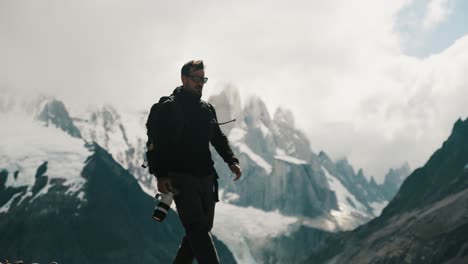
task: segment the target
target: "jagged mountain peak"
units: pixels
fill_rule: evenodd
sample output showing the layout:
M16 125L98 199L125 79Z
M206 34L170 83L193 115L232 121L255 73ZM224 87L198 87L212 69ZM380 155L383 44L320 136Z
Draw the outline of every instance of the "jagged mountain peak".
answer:
M275 122L276 123L280 124L284 124L294 127L295 123L294 116L291 110L287 109L283 107L278 107L275 112L274 115L273 119Z
M48 125L52 124L66 132L70 135L74 137L81 138L81 134L79 130L75 125L66 108L63 102L51 97L42 99L42 101L39 110L37 114L36 119L42 121L44 125L48 126Z
M406 179L395 197L383 213L390 215L400 212L413 210L441 199L449 195L468 187L468 179L464 174L464 167L468 161L468 119L463 120L458 119L454 125L452 133L447 140L443 143L441 148L434 152L434 153L423 167L417 169Z
M401 169L408 170L409 171L411 169L409 164L406 160L401 167Z
M90 119L91 122L98 122L98 120L110 125L114 124L120 120L120 115L116 109L116 108L110 105L106 105L96 108L91 108L90 110L91 114Z
M357 173L357 176L360 177L364 177L364 173L362 168L360 168Z
M241 122L244 118L239 90L235 86L231 84L226 84L223 88L219 94L211 96L208 101L215 107L219 123L226 122L233 119L237 119L237 122L227 124L222 126L223 131L228 135L233 127L237 126L241 126Z
M455 123L453 127L452 132L450 136L444 144L455 144L459 142L467 140L468 130L468 118L464 119L463 121L460 117Z
M261 98L256 96L251 96L248 100L244 109L245 115L245 122L248 127L255 127L260 125L259 122L263 123L266 127L271 128L272 119L265 103Z
M35 95L20 95L13 92L11 93L4 92L0 97L0 113L3 113L5 117L8 116L12 120L25 118L29 119L33 119L41 122L43 126L54 126L66 132L73 137L81 138L81 134L79 130L75 125L73 119L70 115L68 109L62 101L53 96L43 94Z
M466 128L468 125L468 116L467 119L466 117L464 121L462 118L458 118L454 125L452 132L452 134L455 130L462 129L466 129Z
M8 212L9 208L17 206L27 206L30 201L43 198L48 192L59 189L78 199L85 199L79 190L87 181L80 175L86 157L90 154L82 139L70 136L61 129L54 126L44 126L39 122L27 116L15 116L15 120L0 130L0 137L9 139L0 142L0 148L3 152L0 156L0 171L2 171L0 179L0 189L4 189L0 193L0 212Z
M241 109L242 105L241 106L241 101L240 94L238 88L231 84L226 84L223 88L220 93L211 96L208 100L210 102L217 107L221 107L223 103L229 105L229 108L233 110L233 111L237 111Z
M351 164L349 162L347 158L345 157L338 159L336 163L339 169L343 172L348 175L355 175L355 171Z
M328 155L325 151L321 150L318 155L319 160L322 162L332 162L331 158Z
M407 161L401 167L397 168L390 168L386 175L385 176L384 180L384 184L389 185L387 184L392 184L396 186L398 188L404 180L410 173L410 167Z
M236 105L241 103L240 94L239 90L234 84L230 83L223 85L222 91L218 94L218 96L222 95L226 98L227 98L231 105Z

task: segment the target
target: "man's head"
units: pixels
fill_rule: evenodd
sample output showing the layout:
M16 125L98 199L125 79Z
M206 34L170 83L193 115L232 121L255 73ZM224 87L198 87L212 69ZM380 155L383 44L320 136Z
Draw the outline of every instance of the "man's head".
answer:
M203 87L206 82L208 78L205 77L204 72L205 67L202 60L192 60L183 65L181 72L181 78L183 85L184 90L200 97L202 96Z

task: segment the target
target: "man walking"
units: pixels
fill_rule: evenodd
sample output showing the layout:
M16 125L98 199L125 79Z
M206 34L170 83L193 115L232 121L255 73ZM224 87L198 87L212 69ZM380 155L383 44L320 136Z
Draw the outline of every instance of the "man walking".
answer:
M153 125L147 128L154 131L154 153L150 164L157 179L158 190L163 193L173 192L177 211L186 233L183 238L174 263L192 263L195 257L200 264L211 263L220 263L211 236L210 231L213 225L215 204L218 200L217 195L217 175L214 169L209 146L210 142L235 175L234 182L242 176L239 161L233 153L231 149L227 138L220 129L214 107L201 99L203 88L208 79L205 75L205 67L202 60L192 60L183 65L181 73L182 86L176 88L171 96L157 107L153 106L147 121Z

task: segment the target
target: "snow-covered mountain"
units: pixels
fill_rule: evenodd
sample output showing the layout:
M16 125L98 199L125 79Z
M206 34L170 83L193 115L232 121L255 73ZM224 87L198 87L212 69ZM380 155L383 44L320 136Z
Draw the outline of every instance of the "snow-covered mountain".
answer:
M351 229L377 216L398 188L405 176L409 174L408 170L392 170L395 179L386 181L386 185L378 185L372 180L367 182L361 169L357 174L346 160L334 162L322 151L317 155L311 151L310 144L304 133L295 127L293 114L285 108L278 108L271 119L266 106L260 98L251 98L243 108L239 93L235 87L228 85L221 93L209 99L217 110L219 122L227 121L236 118L237 122L226 124L222 128L229 137L234 150L240 157L245 177L239 184L233 184L225 177L221 180L225 190L224 194L239 199L225 199L231 203L242 206L253 206L267 211L278 210L291 216L322 217L336 224L336 229ZM120 111L109 105L82 111L70 118L55 118L59 116L70 117L57 101L51 100L41 105L42 120L53 123L71 135L78 135L89 142L96 142L110 152L118 162L139 180L143 187L150 191L155 189L155 179L140 166L144 161L146 134L145 124L148 112L138 112ZM220 157L214 154L218 171L226 177L230 174ZM343 196L344 187L349 195Z
M90 108L82 112L80 116L76 116L74 122L81 132L84 139L90 142L96 142L112 154L115 160L118 162L132 174L147 188L154 190L155 186L154 176L148 174L146 170L141 167L144 162L144 154L146 150L146 125L147 112L137 112L117 111L113 106L105 105L106 106Z
M219 121L223 122L236 118L237 122L226 124L222 128L230 138L232 146L241 158L244 174L248 175L241 184L233 184L224 176L222 180L226 195L235 194L240 198L236 200L226 199L232 203L243 206L253 206L267 211L278 210L288 215L312 217L322 216L337 224L337 229L351 229L377 216L388 201L396 192L406 176L410 173L409 168L392 170L395 180L388 180L382 185L377 185L373 179L367 182L361 169L357 174L346 160L334 162L322 151L317 155L311 151L310 143L304 133L295 127L293 114L285 108L277 108L272 119L263 101L259 98L251 98L246 105L242 106L238 89L228 84L221 93L208 99L216 107ZM155 185L154 177L148 174L146 170L141 168L144 158L146 135L145 125L148 112L139 112L119 111L110 105L98 108L91 109L74 117L74 122L79 129L84 139L90 142L95 141L108 150L119 163L133 174L148 190L154 190ZM231 175L218 155L214 154L218 171L225 176ZM352 196L341 197L343 185ZM341 208L354 208L345 212ZM332 178L338 178L334 183Z
M230 172L217 154L213 154L221 180L221 201L218 205L213 232L229 249L225 255L228 260L230 253L238 263L280 263L291 260L300 261L296 254L303 254L309 249L300 241L307 241L309 245L317 245L332 232L351 229L376 217L408 172L403 169L391 170L391 178L382 185L366 180L361 169L357 174L346 160L334 162L323 152L316 154L310 150L310 144L306 136L294 126L294 117L288 109L278 108L272 119L261 98L252 98L243 108L237 90L229 86L225 91L208 100L215 105L220 123L236 118L237 122L225 125L221 128L228 135L234 150L240 158L244 176L240 181L234 184L230 178ZM147 112L134 112L118 110L110 105L84 110L68 109L64 103L52 98L42 97L32 101L2 95L0 99L1 124L8 124L8 129L2 129L0 149L0 187L7 191L0 198L0 214L11 215L12 210L24 210L39 197L48 197L50 190L61 190L56 196L67 195L72 198L71 207L79 209L89 202L86 190L87 179L82 174L85 160L92 156L96 157L96 151L83 145L94 146L95 141L100 149L107 151L118 164L109 168L111 174L121 170L121 166L136 178L141 189L149 195L155 194L155 180L140 166L144 161ZM172 243L177 244L179 238L174 237ZM233 236L232 230L238 230L237 236ZM14 131L28 131L22 134ZM15 221L10 217L8 221Z
M183 231L173 211L163 225L156 223L150 218L154 204L152 197L154 190L147 189L144 183L136 180L99 145L83 139L87 131L73 134L75 124L86 121L70 116L64 104L52 98L29 101L9 98L9 108L3 108L1 113L0 148L0 228L2 235L0 239L0 259L20 259L27 262L49 262L53 260L68 263L117 263L138 260L144 262L170 262L176 251ZM269 239L282 236L289 233L298 220L292 217L285 217L277 212L267 212L259 209L234 206L221 201L218 205L216 223L213 233L223 241L216 240L218 251L223 263L259 263L266 251L252 250L263 246L259 242L267 243ZM268 217L275 221L263 222L253 222L251 217L260 218ZM238 230L235 240L231 230ZM125 250L118 249L125 243ZM26 111L24 105L31 106Z
M234 88L228 86L227 91L208 99L217 109L222 109L218 114L218 119L223 121L239 115L238 122L228 127L223 127L224 132L228 135L235 152L239 154L245 176L239 184L226 180L222 181L223 193L231 203L243 206L254 206L268 211L277 210L285 214L304 218L308 220L319 221L333 225L336 230L351 229L379 215L382 210L409 172L409 167L391 171L392 180L385 184L379 185L372 178L368 182L361 169L356 174L353 168L346 160L332 161L323 150L318 155L311 151L310 142L303 132L296 128L293 115L288 109L277 108L272 119L264 102L259 98L251 98L242 108L238 93ZM231 175L219 157L215 155L218 171L225 175ZM398 187L392 190L393 183Z
M47 263L54 261L61 263L127 263L136 261L142 263L168 263L172 260L183 235L183 229L174 212L170 212L168 217L162 225L151 219L154 202L153 198L142 190L138 181L97 144L87 143L82 139L71 135L66 127L50 125L31 112L8 109L0 112L0 139L0 259L22 260L26 263L38 262ZM215 238L221 261L228 263L235 263L233 255L225 245ZM38 104L38 113L42 113L42 104Z

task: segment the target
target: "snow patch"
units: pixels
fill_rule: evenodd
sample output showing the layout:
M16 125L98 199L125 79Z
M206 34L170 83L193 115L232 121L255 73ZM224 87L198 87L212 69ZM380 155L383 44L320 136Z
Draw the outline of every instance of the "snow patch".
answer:
M121 115L121 121L125 126L125 133L129 143L135 146L141 143L137 140L144 138L146 141L146 127L145 125L148 117L148 113L139 111L126 110L124 111L120 111Z
M245 137L246 133L247 132L243 129L237 127L233 127L235 128L232 128L229 134L228 138L231 143L237 142L241 140Z
M370 205L373 211L373 215L376 217L380 216L380 215L384 208L388 205L388 201L383 201L379 202L374 202L370 203Z
M154 189L152 189L148 187L143 183L141 181L137 181L142 190L147 194L152 197L154 197L157 191L156 192L156 188Z
M288 235L290 230L290 226L298 222L298 218L281 215L278 211L268 212L251 207L241 207L219 201L216 207L216 216L214 220L213 234L226 244L233 254L237 263L257 263L253 256L253 251L267 243L272 238L282 235Z
M276 148L275 153L278 155L286 155L286 154L285 150L280 148Z
M15 199L16 198L22 194L23 193L18 193L14 194L12 198L5 204L1 207L0 208L0 213L3 213L8 212L9 208L10 208L11 204Z
M260 156L252 151L245 143L241 142L234 142L233 145L237 147L239 147L238 148L240 152L245 154L253 161L259 166L263 168L266 171L267 175L271 173L272 171L272 166L267 162Z
M70 186L69 192L74 192L80 189L86 181L81 174L86 158L93 153L84 146L85 142L81 139L72 137L60 129L53 126L45 127L28 115L16 113L14 114L0 113L0 124L7 124L0 131L0 138L8 139L0 142L0 169L6 169L9 173L6 185L13 187L28 186L29 193L35 182L36 171L40 165L47 161L47 170L45 174L48 178L48 183L36 196L46 193L50 185L50 180L54 178L60 178L65 179L64 186ZM12 177L15 171L19 171L17 178Z
M260 122L260 129L264 138L270 135L271 133L270 129L262 122Z
M224 189L220 189L219 192L219 197L221 201L226 203L230 203L239 199L240 198L239 194L230 192L227 192L225 193Z
M299 165L308 164L306 161L300 159L287 155L283 149L277 148L276 151L276 155L273 157L276 159L291 163Z
M338 225L340 230L352 230L357 227L363 223L367 222L371 218L366 215L362 214L361 212L355 211L349 211L331 210L330 213L336 221Z
M82 190L78 195L77 197L82 201L86 200L85 199L84 197L85 195L85 194Z
M143 115L133 112L123 112L119 113L113 106L105 106L98 108L92 108L88 109L85 115L86 119L77 120L75 123L81 132L83 138L89 142L95 141L109 152L115 160L125 168L129 168L129 161L126 156L126 152L134 146L143 145L144 143L138 141L146 135L144 124L146 123L143 118Z
M311 218L303 217L305 218L300 218L300 224L306 226L314 228L331 232L335 232L341 230L340 228L335 222L328 218L324 217Z
M333 175L329 173L329 172L326 168L322 167L327 179L331 190L334 191L337 199L339 210L333 210L330 212L337 221L342 228L347 229L355 227L359 220L366 219L370 217L366 212L366 207L356 199L356 197L348 191L346 187Z
M243 129L236 127L234 127L230 132L228 138L232 145L238 148L240 152L245 154L254 162L265 170L268 175L272 172L272 166L260 156L252 151L245 143L241 141L245 136L247 132Z

